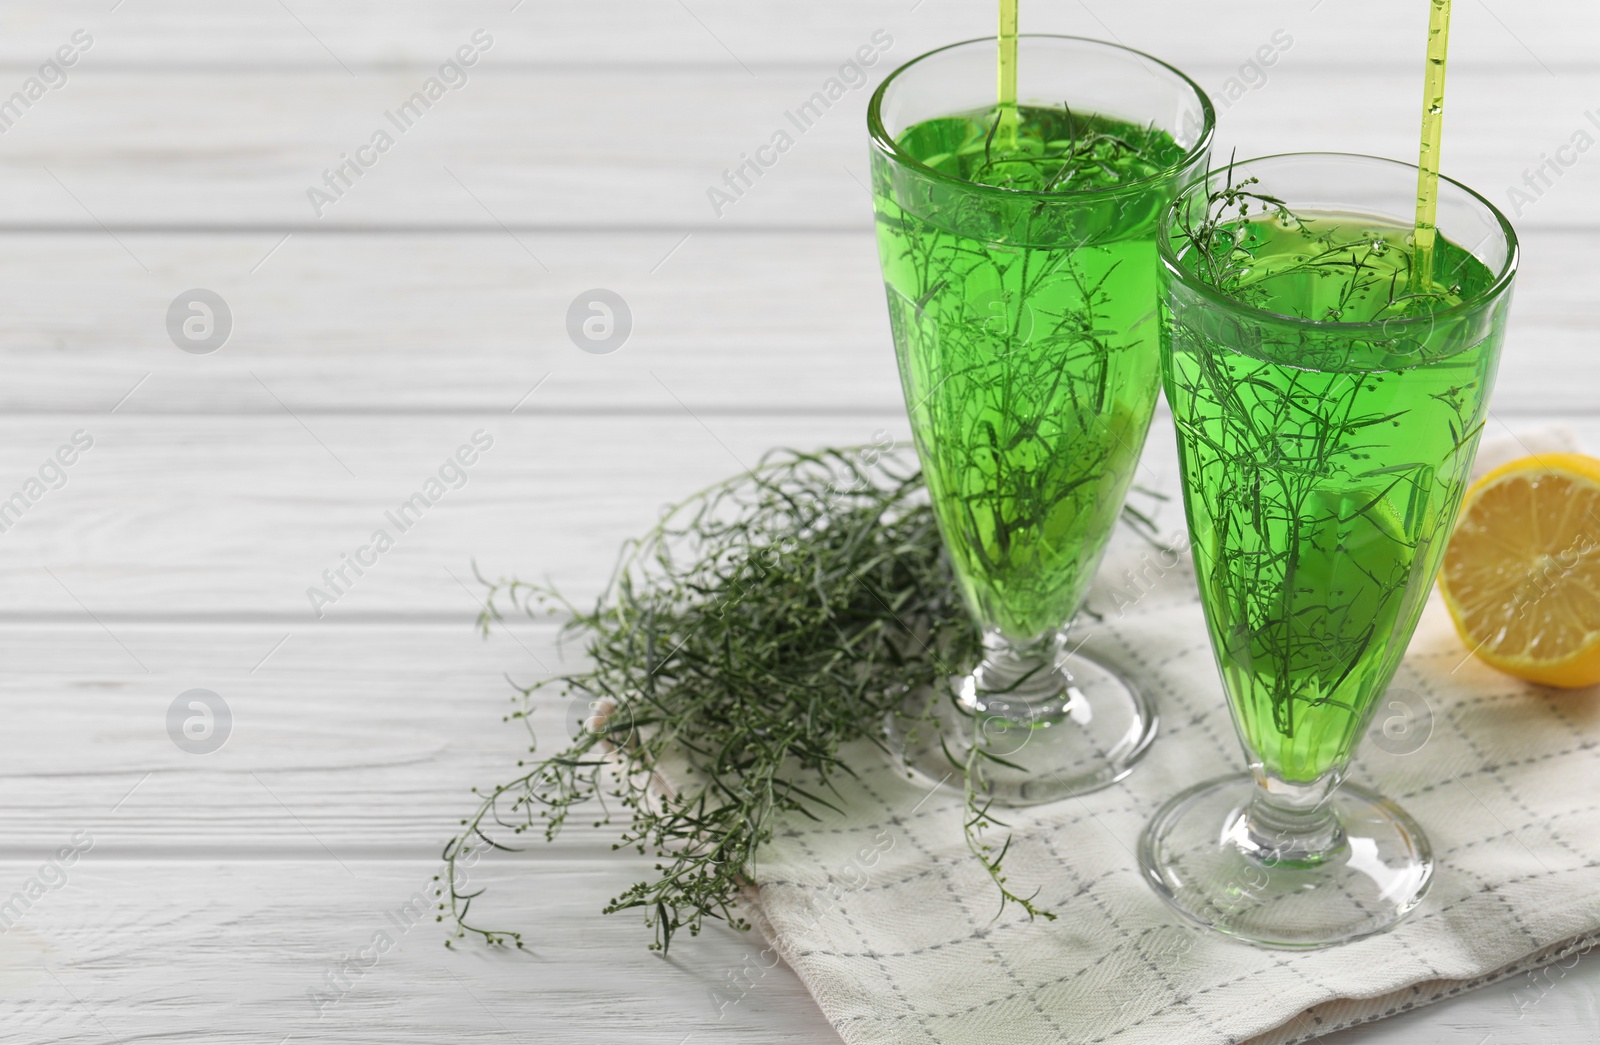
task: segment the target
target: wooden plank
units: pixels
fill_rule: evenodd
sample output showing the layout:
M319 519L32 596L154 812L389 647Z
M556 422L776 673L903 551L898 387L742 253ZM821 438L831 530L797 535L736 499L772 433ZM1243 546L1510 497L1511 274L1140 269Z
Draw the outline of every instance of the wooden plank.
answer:
M547 576L575 598L588 598L608 574L619 545L653 525L661 506L755 463L772 446L856 445L872 440L875 431L906 439L904 417L699 417L686 410L634 420L600 416L363 417L359 416L149 417L46 415L0 421L0 470L8 497L76 430L90 434L96 444L68 470L65 487L45 492L3 536L10 552L0 563L9 615L65 620L213 619L216 613L314 628L324 620L461 619L475 607L458 582L475 559L487 575ZM472 464L462 488L442 490L436 504L395 515L480 428L495 444ZM1170 421L1159 420L1148 442L1140 478L1176 489ZM322 577L348 555L377 560L345 584ZM1600 446L1600 421L1575 423L1588 446ZM385 531L394 546L377 554L376 530ZM664 372L663 400L671 402L674 374ZM312 598L312 588L337 597L332 605Z
M473 235L298 235L280 244L272 234L122 236L153 273L140 272L116 243L101 234L22 236L0 259L0 280L12 292L0 321L0 411L103 412L127 396L117 413L212 413L282 415L284 403L303 416L333 412L504 413L546 373L549 383L529 402L542 412L683 414L675 396L698 414L848 413L882 425L904 413L871 232L784 232L612 233L523 234L553 271L544 274L510 236L497 229ZM1591 349L1590 233L1541 229L1530 231L1495 404L1507 412L1595 411L1594 391L1585 382L1550 378L1589 372ZM217 291L231 307L232 334L223 349L203 356L179 351L167 325L168 309L181 292L197 286ZM618 292L630 307L632 333L620 350L598 355L581 350L567 329L567 313L582 293L598 286Z
M562 659L553 625L524 625L482 640L465 614L453 624L206 625L107 622L114 638L91 621L68 625L17 624L0 627L0 644L7 666L0 688L9 723L3 742L7 799L0 811L0 859L43 859L79 827L92 832L98 854L121 859L313 859L359 868L377 859L434 859L476 802L470 791L506 778L531 745L524 727L503 722L514 693L508 677L527 683L578 663L577 649ZM175 739L167 716L174 703L185 721L197 714L180 695L203 689L223 703L211 720L220 748L202 752ZM616 837L579 823L555 846L531 846L525 859L536 862L605 855ZM553 695L532 722L544 751L565 746L580 710Z
M590 0L583 4L517 4L510 0L337 0L316 5L250 0L221 5L198 0L150 0L112 7L97 0L62 0L8 13L0 63L28 68L43 60L76 27L91 30L103 61L148 66L200 66L208 70L267 65L357 71L394 64L436 65L472 28L487 27L523 60L548 64L697 63L756 68L776 63L843 60L873 28L885 27L905 40L908 55L948 42L993 33L993 10L969 0L784 0L756 5L730 0L694 0L686 6L645 0ZM1024 10L1024 30L1115 38L1178 62L1222 54L1241 62L1278 26L1321 41L1318 58L1347 67L1353 55L1369 61L1412 61L1420 69L1426 12L1381 0L1285 3L1270 0L1166 2L1140 4L1034 5ZM1556 70L1593 61L1583 33L1593 10L1581 0L1553 0L1529 11L1502 4L1458 11L1452 30L1452 56L1457 62L1544 63Z
M891 412L900 399L872 234L711 234L631 233L538 235L525 237L554 270L548 275L499 229L469 236L319 235L293 237L251 273L277 239L270 235L128 236L123 239L154 271L145 276L110 239L97 235L28 236L32 248L0 257L0 276L13 288L13 306L0 319L0 364L13 379L0 387L0 409L107 411L146 373L152 375L118 412L282 413L263 383L298 412L358 411L505 412L545 373L551 380L534 402L546 410L682 412L653 373L696 410ZM214 355L179 352L165 321L172 299L191 287L212 288L230 304L233 333ZM631 336L609 355L584 352L568 331L567 314L580 293L598 286L618 291L630 307Z
M553 228L866 228L866 85L850 91L804 132L786 118L824 84L829 67L780 67L753 79L736 67L605 68L495 65L500 55L489 50L460 89L449 91L403 131L387 117L424 84L424 71L384 68L354 79L339 71L256 71L202 78L192 73L83 68L62 90L47 94L3 135L0 167L9 190L0 201L0 227L133 231L152 228L246 228L264 233L263 255L278 235L293 229L365 227L519 229L525 236ZM1260 84L1222 108L1216 158L1319 148L1415 158L1417 73L1410 64L1372 64L1344 74L1336 104L1329 105L1329 71L1289 49ZM1499 66L1453 71L1445 170L1508 207L1513 186L1530 193L1523 178L1581 130L1600 135L1586 114L1600 95L1600 67L1566 70L1555 83L1540 67ZM1600 164L1568 149L1573 164L1514 215L1528 228L1600 226ZM795 141L735 203L714 203L708 191L782 129ZM359 153L372 164L331 202L307 193L330 191L324 175L381 131L394 138L388 151ZM1202 83L1220 91L1239 70L1232 60L1193 67ZM1548 99L1536 110L1510 101L1527 97ZM142 262L123 257L133 275Z
M96 442L68 471L65 487L45 492L3 536L10 549L1 566L10 612L85 620L85 613L124 620L147 616L196 620L221 612L316 626L307 589L327 586L321 575L372 544L374 531L383 529L393 542L324 614L343 620L424 614L432 619L462 619L474 606L448 571L465 578L474 557L488 571L547 575L577 595L588 595L606 577L621 541L654 525L660 506L755 463L772 447L865 444L880 429L905 437L901 412L874 417L699 418L672 398L685 384L664 368L660 413L630 421L617 417L539 416L546 399L559 397L559 384L542 386L514 416L508 410L531 387L507 385L506 408L475 416L292 416L288 411L249 418L214 415L184 418L48 415L0 421L0 470L8 497L75 431L82 429ZM480 428L495 443L469 467L464 487L442 491L434 505L397 514Z
M511 917L530 929L527 954L472 945L449 951L431 914L411 928L406 908L436 870L428 860L357 864L354 874L327 859L274 862L233 861L202 856L184 860L126 861L93 848L68 873L68 882L39 901L18 927L0 937L0 1018L11 1040L229 1042L332 1041L386 1045L402 1042L707 1042L795 1045L838 1040L792 973L766 953L760 939L718 926L675 947L668 961L647 952L648 932L632 916L603 917L597 912L622 883L625 858L477 872L476 881L490 885L495 917ZM37 864L0 862L0 882L22 884Z

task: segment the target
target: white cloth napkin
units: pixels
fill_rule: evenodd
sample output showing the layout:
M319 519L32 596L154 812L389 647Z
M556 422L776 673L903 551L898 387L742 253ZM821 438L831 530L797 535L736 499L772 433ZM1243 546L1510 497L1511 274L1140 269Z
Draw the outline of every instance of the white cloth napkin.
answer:
M861 779L844 788L846 814L780 833L755 871L753 919L810 989L829 1020L849 1045L1045 1045L1289 1044L1438 1001L1584 950L1600 936L1600 693L1544 690L1499 674L1469 656L1436 598L1428 608L1390 693L1408 706L1380 712L1355 761L1353 778L1400 802L1428 832L1438 867L1424 904L1391 933L1310 953L1258 949L1188 925L1144 883L1133 855L1141 829L1168 797L1196 782L1245 768L1206 640L1189 562L1164 570L1154 553L1122 540L1102 570L1091 604L1107 616L1093 634L1132 666L1159 703L1161 724L1155 745L1126 782L1087 797L1003 814L1015 839L1005 860L1010 885L1060 916L1031 922L1013 906L997 919L997 890L964 846L960 796L903 778L868 744L850 754ZM1563 448L1559 432L1523 435L1541 451ZM1527 450L1486 445L1485 463ZM1372 742L1387 724L1391 742Z

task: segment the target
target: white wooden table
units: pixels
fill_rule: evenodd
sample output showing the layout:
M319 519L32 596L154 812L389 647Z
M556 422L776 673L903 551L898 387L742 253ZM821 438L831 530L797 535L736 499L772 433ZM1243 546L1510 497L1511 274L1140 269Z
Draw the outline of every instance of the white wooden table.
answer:
M551 628L529 625L480 643L471 569L551 578L579 598L595 592L620 541L648 526L662 503L735 470L770 446L857 442L905 427L881 300L865 189L864 88L850 92L738 201L716 213L706 194L879 29L893 40L869 80L933 45L988 32L992 5L978 0L637 0L312 3L308 0L17 0L0 6L0 100L41 76L42 96L0 111L0 499L38 489L1 535L0 904L63 845L93 846L0 935L0 1041L815 1042L837 1041L794 977L778 967L721 1013L710 995L760 945L721 927L656 959L637 920L597 912L640 868L587 832L481 869L487 917L529 931L531 955L446 950L431 919L402 932L396 913L427 883L474 784L492 784L521 753L502 674L528 680L559 662ZM1600 157L1561 152L1600 102L1595 10L1583 0L1457 4L1445 167L1505 206L1520 185L1525 261L1493 425L1568 420L1600 447L1590 256L1600 224ZM1411 155L1425 15L1423 0L1027 2L1024 28L1112 37L1177 62L1217 95L1223 153L1323 148ZM1593 1042L1600 960L1489 990L1327 1042ZM317 618L306 595L479 429L494 445ZM631 308L632 336L612 353L581 352L566 332L569 305L592 287L615 291ZM168 328L168 306L195 287L219 294L232 313L228 341L212 353L181 352ZM232 716L228 742L210 755L187 752L168 735L168 707L192 688L219 694ZM319 215L306 190L382 128L394 142ZM463 45L476 63L424 111L387 118ZM48 456L81 429L93 447L30 488ZM1244 66L1279 28L1294 41L1264 70ZM368 967L340 972L382 930L397 944ZM1547 187L1523 178L1545 155L1575 157ZM62 47L73 64L40 72Z

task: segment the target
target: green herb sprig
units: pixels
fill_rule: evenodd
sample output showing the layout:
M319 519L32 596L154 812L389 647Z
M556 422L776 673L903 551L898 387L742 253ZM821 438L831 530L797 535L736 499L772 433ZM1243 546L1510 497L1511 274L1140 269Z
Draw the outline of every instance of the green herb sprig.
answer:
M1199 260L1201 279L1225 292L1237 293L1256 259L1250 248L1248 236L1252 203L1286 223L1301 224L1281 198L1250 189L1260 181L1254 176L1234 181L1234 160L1230 157L1223 186L1208 192L1205 209L1197 223L1186 209L1179 209L1175 216L1180 238L1186 242Z
M960 151L966 168L963 177L974 182L1005 188L1046 192L1109 186L1152 175L1167 158L1153 123L1125 136L1107 130L1103 119L1092 115L1076 116L1064 101L1059 109L1023 106L1009 111L997 107L973 122L988 125L980 143L970 143ZM997 130L1010 119L1011 138L996 149ZM1018 112L1024 116L1023 135L1017 136Z
M521 686L511 718L527 725L534 697L549 689L590 705L594 715L568 748L550 757L521 763L518 777L483 793L481 805L446 847L447 882L455 882L456 861L478 847L509 849L506 839L534 830L553 840L579 805L601 800L600 824L612 822L611 798L628 811L619 844L656 855L655 877L626 889L605 911L641 909L661 951L682 928L696 935L708 916L745 927L735 908L760 849L785 815L812 818L835 807L833 783L853 770L839 758L842 746L860 738L879 740L884 716L909 687L939 684L977 653L977 639L940 552L938 533L917 470L895 455L868 449L772 454L749 474L708 489L672 511L650 535L626 548L616 574L592 610L579 609L548 588L508 580L493 585L481 623L486 630L506 612L568 614L564 634L582 637L590 669ZM463 935L521 946L521 934L480 927L470 916L475 893L451 887L442 907ZM668 764L680 789L671 795L647 785Z
M1251 188L1261 183L1255 176L1235 180L1235 162L1231 157L1221 186L1208 191L1204 210L1197 216L1182 208L1176 215L1177 238L1187 245L1183 253L1192 253L1198 265L1197 274L1209 284L1247 304L1271 310L1272 295L1258 284L1257 223L1269 217L1283 228L1295 231L1305 242L1305 252L1293 266L1280 266L1273 271L1278 277L1294 271L1316 272L1339 281L1338 299L1320 315L1304 317L1333 323L1352 318L1345 315L1354 303L1364 321L1424 315L1438 308L1440 299L1461 293L1459 283L1429 284L1421 288L1411 287L1412 251L1402 250L1403 269L1376 266L1372 262L1397 248L1382 237L1368 237L1352 243L1349 232L1336 223L1305 221L1279 197Z

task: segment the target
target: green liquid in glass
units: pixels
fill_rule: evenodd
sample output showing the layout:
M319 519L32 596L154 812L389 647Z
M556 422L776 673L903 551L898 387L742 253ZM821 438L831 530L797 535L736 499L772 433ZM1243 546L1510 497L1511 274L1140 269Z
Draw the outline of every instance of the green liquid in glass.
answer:
M1466 328L1446 322L1378 326L1363 332L1238 317L1241 310L1203 303L1177 309L1166 323L1165 388L1175 417L1197 575L1213 644L1243 738L1270 774L1294 782L1312 782L1348 756L1399 664L1443 553L1480 434L1499 338L1486 327ZM1481 262L1443 237L1434 242L1432 291L1424 298L1407 293L1414 259L1409 228L1357 216L1301 213L1297 221L1265 216L1221 226L1238 247L1223 289L1230 298L1283 317L1356 323L1429 315L1481 294L1495 277ZM1191 248L1181 262L1197 272L1197 253Z
M874 155L874 192L880 250L906 403L935 509L960 584L980 626L1021 644L1052 634L1072 618L1090 581L1129 485L1147 430L1158 386L1156 218L1171 192L1170 179L1075 205L1068 195L1147 179L1179 163L1185 151L1166 133L1063 109L1019 106L1014 147L997 140L994 109L916 123L898 138L899 146L922 164L956 180L1028 192L983 192L926 178L913 182L882 155Z

